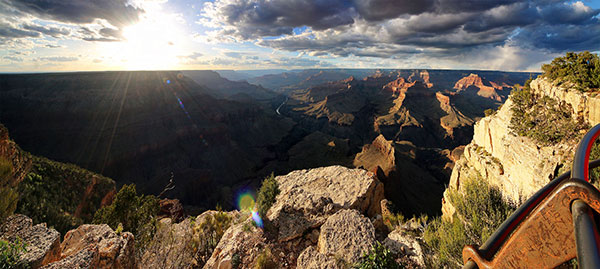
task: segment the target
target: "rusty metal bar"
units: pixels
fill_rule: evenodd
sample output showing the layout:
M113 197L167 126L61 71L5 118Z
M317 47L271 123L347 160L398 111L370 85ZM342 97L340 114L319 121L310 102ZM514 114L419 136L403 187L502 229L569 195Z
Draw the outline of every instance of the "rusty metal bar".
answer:
M600 257L599 244L600 240L594 219L593 212L587 204L581 200L575 200L572 204L571 208L572 212L577 250L577 257L579 266L583 269L600 268Z
M589 182L589 160L591 149L596 139L600 134L600 123L586 133L578 145L574 156L572 168L572 178L579 178Z
M600 134L600 124L595 126L589 131L586 134L578 145L575 153L572 167L572 171L567 172L557 177L537 192L531 197L510 216L479 249L482 256L487 259L491 259L512 233L535 207L557 186L566 179L571 178L579 178L584 179L589 182L589 170L600 166L600 159L589 163L589 156L593 145L596 139ZM465 264L463 268L477 268L474 262L470 261Z

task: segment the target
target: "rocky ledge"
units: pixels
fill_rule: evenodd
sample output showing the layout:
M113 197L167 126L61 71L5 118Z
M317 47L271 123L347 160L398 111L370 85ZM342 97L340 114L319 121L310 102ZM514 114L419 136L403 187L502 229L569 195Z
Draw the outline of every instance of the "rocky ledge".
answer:
M34 225L31 219L26 216L17 214L9 217L0 228L0 239L10 241L21 240L25 245L25 253L19 257L21 262L31 268L43 268L47 269L62 268L136 268L134 241L133 234L126 232L117 235L108 225L83 225L76 229L70 231L66 234L62 243L60 243L60 235L56 230L47 227L45 223Z

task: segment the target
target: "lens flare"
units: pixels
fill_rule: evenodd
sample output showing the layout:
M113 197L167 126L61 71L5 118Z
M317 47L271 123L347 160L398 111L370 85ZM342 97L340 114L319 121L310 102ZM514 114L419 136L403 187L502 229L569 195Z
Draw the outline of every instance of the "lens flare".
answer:
M258 227L263 228L263 224L262 220L259 215L257 211L253 210L252 213L252 218L255 223Z
M238 207L240 211L253 211L255 206L255 202L253 197L252 194L245 192L247 193L242 193L238 198Z
M253 220L257 227L263 228L263 222L260 216L257 211L256 206L255 200L253 196L250 192L244 192L239 195L237 200L238 204L238 209L243 212L251 212L251 216Z

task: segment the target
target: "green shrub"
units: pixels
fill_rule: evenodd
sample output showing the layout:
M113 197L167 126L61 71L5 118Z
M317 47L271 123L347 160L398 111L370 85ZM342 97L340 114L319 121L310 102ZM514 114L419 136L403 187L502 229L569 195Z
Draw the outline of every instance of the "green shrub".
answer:
M579 134L579 132L587 127L580 119L573 119L571 115L571 109L565 104L546 96L542 97L536 96L531 90L529 86L530 81L529 79L523 87L516 85L511 94L511 99L513 102L511 109L513 113L510 123L510 129L518 135L528 137L543 145L550 145L574 138Z
M108 224L114 230L119 230L120 224L123 231L128 231L135 235L136 243L136 249L140 254L152 239L156 230L156 216L159 211L159 199L152 195L137 195L135 184L125 185L120 189L111 205L98 210L94 216L93 223L98 224Z
M495 109L490 109L492 108L484 110L484 114L486 117L489 116L493 115L497 112L496 111Z
M25 245L21 240L17 238L16 242L9 242L4 240L0 240L0 269L19 268L27 268L27 265L20 260L20 256L26 252Z
M12 176L12 164L7 160L3 158L0 158L0 223L4 222L7 217L13 214L17 207L18 195L14 188L14 184Z
M256 260L256 263L254 267L256 269L273 269L278 268L278 266L270 250L267 246L259 255Z
M259 191L257 196L257 200L256 205L259 216L263 219L265 219L266 214L270 207L275 203L276 197L280 192L278 184L273 173L269 177L265 178Z
M429 224L425 230L424 236L424 240L428 248L438 255L434 261L428 261L432 267L458 267L462 266L462 250L464 246L468 244L481 245L506 219L515 209L506 203L502 198L501 192L495 187L490 186L483 180L479 178L466 180L462 184L462 193L450 188L449 198L451 203L456 209L456 214L451 221L447 221L437 218Z
M590 53L588 50L580 53L569 52L563 57L559 57L554 59L551 64L542 64L543 76L547 77L559 84L566 82L570 82L573 83L575 88L581 91L594 91L600 89L600 59L597 54Z
M395 258L392 252L380 243L376 241L376 243L369 252L365 253L362 259L356 268L363 269L391 269L400 268L400 266L395 260Z

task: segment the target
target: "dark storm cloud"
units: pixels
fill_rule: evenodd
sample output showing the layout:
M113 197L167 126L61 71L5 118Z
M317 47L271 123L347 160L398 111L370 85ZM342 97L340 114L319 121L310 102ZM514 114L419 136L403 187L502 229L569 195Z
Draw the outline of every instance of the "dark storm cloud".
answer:
M99 1L79 0L5 0L5 2L21 12L29 14L39 18L78 24L91 23L98 19L104 19L114 26L121 27L136 22L143 11L129 4L127 0L103 0Z
M49 26L45 26L32 24L25 24L24 26L23 24L23 29L39 32L45 35L56 37L65 36L70 34L70 30L65 28L61 28Z
M246 39L250 39L263 36L278 36L284 34L291 34L295 27L307 26L317 30L326 29L342 25L352 24L354 21L352 17L354 13L348 1L340 0L320 0L316 1L302 0L220 0L213 3L206 3L204 10L206 16L211 18L214 22L233 27L226 30L223 33Z
M38 37L42 36L39 32L35 31L24 30L22 29L16 28L8 24L4 24L0 23L0 38L10 38L8 39L17 38Z
M389 57L397 55L416 53L434 53L441 55L477 48L488 49L492 46L513 46L544 50L554 53L569 50L600 50L600 23L597 16L600 12L589 7L583 2L571 2L548 0L523 1L509 0L432 0L418 1L396 0L317 1L249 0L218 0L206 5L204 15L209 25L220 28L219 35L245 40L257 39L257 45L288 51L298 51L313 55L319 55ZM299 34L292 31L296 27L309 27L306 32ZM268 36L278 36L275 38L263 38Z
M418 1L410 0L354 0L353 2L359 14L367 20L372 21L394 18L404 14L419 14L433 9L434 0L422 0Z

